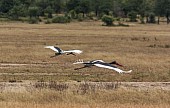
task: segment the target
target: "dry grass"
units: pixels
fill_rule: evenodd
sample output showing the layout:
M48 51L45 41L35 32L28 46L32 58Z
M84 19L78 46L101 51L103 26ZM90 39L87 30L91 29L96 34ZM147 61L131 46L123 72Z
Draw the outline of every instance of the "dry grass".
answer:
M161 104L159 105L146 105L140 104L142 105L125 104L108 104L110 105L106 104L89 104L91 105L85 104L86 105L78 104L69 104L65 103L51 104L42 104L30 103L26 103L10 102L1 102L0 105L0 107L7 108L169 108L170 106L168 105Z
M51 90L41 89L40 91L36 91L27 93L1 93L0 96L1 101L0 102L0 107L7 108L56 108L54 107L64 108L68 107L73 108L105 108L103 107L108 108L114 107L121 108L134 108L138 107L140 108L144 107L149 108L155 108L153 107L160 108L168 108L170 105L170 99L169 101L170 92L168 91L140 91L126 90L118 89L114 91L101 91L90 93L91 92L84 94L78 94L71 91L63 92L59 92Z
M170 81L170 56L169 58L170 51L169 47L165 47L170 45L170 39L169 32L170 30L169 25L141 25L137 24L129 27L103 27L101 22L76 22L68 24L52 24L48 25L42 24L37 24L33 25L21 23L0 23L0 63L27 63L25 64L33 63L48 63L45 65L38 65L34 66L30 65L26 66L3 67L0 68L1 73L16 73L20 72L25 73L58 73L58 75L52 76L48 75L42 76L27 76L23 75L21 76L1 75L1 81L6 81L10 79L23 80L36 80L36 79L64 81L74 80L79 81L85 80L86 81L153 81ZM133 69L133 73L126 75L119 75L111 70L103 69L94 67L75 71L74 68L82 66L71 64L78 59L91 60L98 59L102 59L107 62L115 60L124 65L125 65L124 71L125 70ZM62 56L55 58L50 58L54 53L50 50L42 48L46 45L55 45L60 47L63 49L79 49L84 51L84 53L75 57L76 56ZM155 45L160 47L151 47ZM85 75L81 75L82 72Z
M169 25L162 24L160 25L141 25L137 24L129 27L103 27L101 22L76 22L68 24L52 24L48 25L42 24L37 24L33 25L21 23L0 23L0 63L14 63L29 64L25 66L0 66L0 81L17 81L28 80L51 81L68 81L72 80L79 81L170 81L170 48L169 50L170 40L169 32L170 30ZM41 89L33 92L19 93L0 93L0 107L7 108L69 108L67 107L76 108L114 108L112 107L121 108L170 108L170 91L160 91L158 90L146 91L124 90L120 89L112 91L110 90L97 91L93 92L86 91L86 93L78 93L74 91L60 91ZM120 75L110 70L93 67L76 71L73 69L80 66L71 64L78 59L90 60L97 59L102 59L107 62L115 60L125 65L125 70L133 69L133 73L124 75L125 74ZM54 54L52 51L42 48L46 45L56 45L64 49L79 49L84 51L83 54L76 56L62 56L55 58L50 58L50 56ZM27 73L49 73L49 75L27 75ZM24 73L19 75L15 73ZM51 73L54 73L58 75L52 75Z

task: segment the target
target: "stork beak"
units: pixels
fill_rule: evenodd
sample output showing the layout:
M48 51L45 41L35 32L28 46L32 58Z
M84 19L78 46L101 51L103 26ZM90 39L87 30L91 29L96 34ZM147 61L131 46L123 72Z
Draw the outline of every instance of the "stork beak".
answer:
M116 62L115 64L122 67L124 66Z

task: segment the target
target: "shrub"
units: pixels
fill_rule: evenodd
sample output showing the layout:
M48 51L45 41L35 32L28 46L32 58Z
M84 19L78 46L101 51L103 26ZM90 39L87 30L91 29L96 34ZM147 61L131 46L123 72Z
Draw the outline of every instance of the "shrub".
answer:
M72 19L70 15L71 14L65 13L65 16L67 19L69 23Z
M36 18L33 17L29 19L29 23L32 24L36 24L40 21Z
M107 26L112 26L113 25L113 21L114 21L113 17L108 15L104 15L102 18L102 20L106 25Z
M80 13L78 15L78 21L83 21L83 15L84 14Z
M77 14L76 14L75 10L71 10L69 13L72 19L76 19L77 18Z
M92 20L94 19L95 15L95 13L93 12L89 12L91 13L88 13L87 17Z
M128 16L130 20L130 22L136 22L137 20L136 21L137 17L137 13L133 11L132 11L128 13Z
M51 20L47 19L45 22L45 24L48 24L52 23Z
M52 23L66 23L70 22L70 19L66 18L68 17L62 16L56 16L52 19Z
M155 23L156 22L155 19L155 14L154 13L150 13L149 16L149 23Z

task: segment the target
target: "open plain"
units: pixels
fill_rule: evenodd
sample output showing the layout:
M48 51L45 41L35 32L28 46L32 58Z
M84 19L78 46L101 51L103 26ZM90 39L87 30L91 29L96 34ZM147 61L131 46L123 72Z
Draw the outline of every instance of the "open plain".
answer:
M168 108L169 106L170 91L168 90L156 89L150 90L138 90L118 88L111 90L100 90L87 92L86 86L83 88L84 94L72 92L75 90L63 91L44 88L42 86L33 92L35 90L26 90L30 92L23 92L22 86L18 85L17 83L22 83L29 82L33 83L40 82L68 82L72 83L79 82L170 82L170 26L163 23L159 25L153 24L138 24L136 23L132 24L128 27L108 27L102 26L102 22L96 21L89 21L87 22L74 22L67 24L29 24L12 22L10 23L0 22L0 81L3 83L16 83L14 86L10 86L7 93L5 92L1 92L0 97L0 107L7 108L31 108L57 108L55 107L64 108L68 107L83 108L111 107L134 108L138 107L159 108ZM78 70L74 70L75 68L83 66L81 65L73 65L74 62L79 59L86 61L90 60L101 59L107 62L111 62L115 60L125 66L120 69L127 70L134 70L129 74L119 74L111 70L95 67ZM52 51L43 47L47 45L55 45L65 50L72 49L78 49L83 50L82 54L76 56L68 55L63 55L53 58L49 58L55 54ZM16 88L22 91L20 92L9 92L11 91L15 91ZM63 86L58 86L56 87L63 88ZM1 84L1 91L3 88L2 84Z

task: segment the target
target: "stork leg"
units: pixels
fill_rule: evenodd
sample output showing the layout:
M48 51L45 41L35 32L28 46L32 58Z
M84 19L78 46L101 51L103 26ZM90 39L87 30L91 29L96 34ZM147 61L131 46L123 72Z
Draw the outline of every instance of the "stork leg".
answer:
M82 67L73 69L76 70L77 70L89 67L91 66L84 66Z
M51 58L61 55L60 53L55 53L55 55L50 57Z
M72 51L71 53L67 53L67 55L71 55L69 54L76 56L76 53L75 55Z

